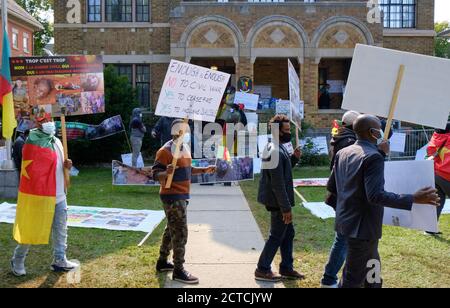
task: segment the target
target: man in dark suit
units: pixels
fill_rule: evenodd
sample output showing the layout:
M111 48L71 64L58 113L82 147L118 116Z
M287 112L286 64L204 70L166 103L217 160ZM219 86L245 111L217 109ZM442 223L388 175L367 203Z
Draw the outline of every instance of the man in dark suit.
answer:
M265 149L263 155L262 174L259 186L258 198L258 202L264 205L271 214L271 226L270 235L261 254L255 274L255 279L261 281L277 282L283 278L290 279L302 279L305 277L293 269L293 265L294 261L293 256L293 241L295 236L295 232L293 224L292 209L295 205L295 201L293 183L292 168L298 163L302 153L298 147L291 156L284 144L291 142L291 130L289 118L284 115L277 115L270 121L273 138L273 142L268 144ZM282 260L280 266L280 275L273 273L271 269L271 265L278 250L280 248ZM276 130L277 126L280 129L278 134Z
M384 191L384 158L376 146L383 141L383 132L380 120L376 117L369 115L362 115L354 122L354 127L358 140L355 144L342 150L337 154L335 164L328 185L329 192L337 195L336 222L336 231L348 238L348 255L341 283L341 288L358 288L362 286L376 288L382 286L380 271L381 265L378 250L378 243L382 236L382 224L384 212L384 206L398 209L411 210L413 203L420 204L427 204L438 206L439 198L435 189L430 187L421 190L412 195L399 195Z

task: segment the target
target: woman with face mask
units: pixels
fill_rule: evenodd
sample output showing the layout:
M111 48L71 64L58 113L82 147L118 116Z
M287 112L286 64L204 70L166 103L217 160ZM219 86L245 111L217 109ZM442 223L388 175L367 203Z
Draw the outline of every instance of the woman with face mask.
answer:
M67 244L67 213L66 186L64 174L64 169L71 169L73 161L65 159L63 147L60 140L55 137L56 127L49 114L43 114L37 118L38 128L31 131L23 148L23 159L16 218L14 229L14 238L19 244L15 250L11 263L12 273L16 276L26 276L25 260L31 245L45 245L49 243L51 233L54 251L54 260L51 266L52 270L57 272L70 271L80 266L67 260L66 254Z

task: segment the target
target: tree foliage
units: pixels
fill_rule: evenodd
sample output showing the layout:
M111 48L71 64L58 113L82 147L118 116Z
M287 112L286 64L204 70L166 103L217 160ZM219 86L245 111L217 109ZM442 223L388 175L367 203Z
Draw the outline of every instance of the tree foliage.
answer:
M17 4L18 4L23 8L39 22L43 25L44 29L40 31L34 32L34 51L35 55L42 55L43 50L53 37L53 25L50 21L49 18L53 12L53 0L16 0Z
M447 38L441 37L437 37L435 40L435 53L437 57L448 58L450 58L450 40ZM435 23L435 30L438 34L442 32L450 29L450 23L448 22L443 22L439 23Z

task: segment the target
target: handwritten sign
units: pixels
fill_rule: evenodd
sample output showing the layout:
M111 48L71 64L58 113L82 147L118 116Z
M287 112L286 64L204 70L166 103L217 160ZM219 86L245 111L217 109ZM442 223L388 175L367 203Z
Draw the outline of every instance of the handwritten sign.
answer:
M173 59L170 63L159 98L155 114L159 116L164 116L178 118L186 118L197 121L214 122L222 98L230 78L229 74L182 62Z
M255 94L248 93L242 92L236 92L235 97L234 103L238 105L243 104L245 109L248 110L255 111L258 109L259 95Z

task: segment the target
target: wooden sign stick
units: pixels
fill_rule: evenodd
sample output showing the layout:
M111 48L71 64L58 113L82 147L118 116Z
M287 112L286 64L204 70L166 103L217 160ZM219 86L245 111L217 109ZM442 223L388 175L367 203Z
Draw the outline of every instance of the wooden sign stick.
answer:
M188 124L189 119L185 118L182 127L181 131L181 135L176 141L175 147L175 151L173 156L172 165L174 168L174 173L168 175L165 187L166 189L170 189L172 184L173 178L178 160L181 151L181 147L183 143L183 138L186 131L186 127Z
M391 131L392 124L395 111L398 102L398 98L404 74L405 69L405 65L400 65L396 82L392 98L389 114L386 125L384 139L385 140L387 141L389 139L389 135Z
M64 156L66 160L69 159L68 152L67 129L66 131L65 107L64 109L63 107L61 110L61 125L62 139L64 152ZM66 182L67 189L70 185L70 170L64 168L65 184Z

